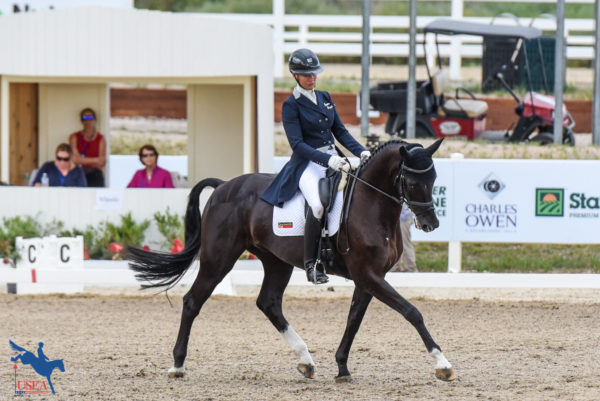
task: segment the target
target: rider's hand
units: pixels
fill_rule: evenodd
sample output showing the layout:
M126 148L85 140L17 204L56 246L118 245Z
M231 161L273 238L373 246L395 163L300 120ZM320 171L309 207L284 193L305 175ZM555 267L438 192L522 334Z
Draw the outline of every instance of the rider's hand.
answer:
M371 156L371 152L369 150L365 150L360 153L360 160L361 162L367 159Z
M350 166L342 157L334 155L333 155L329 158L328 162L328 166L332 169L336 171L345 171L345 172L349 171Z

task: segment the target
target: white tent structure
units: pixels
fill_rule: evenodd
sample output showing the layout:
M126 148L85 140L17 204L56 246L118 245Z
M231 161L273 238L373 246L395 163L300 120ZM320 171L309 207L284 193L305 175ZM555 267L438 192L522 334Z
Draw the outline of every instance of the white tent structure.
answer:
M272 30L269 26L185 13L168 13L155 11L96 7L44 11L0 16L0 179L11 184L21 185L25 173L53 158L56 144L67 141L69 133L80 129L79 112L83 107L93 107L97 112L99 130L108 137L110 110L109 82L174 84L186 85L187 90L188 142L188 167L190 183L209 176L227 179L243 173L259 171L272 172L273 148L273 67Z

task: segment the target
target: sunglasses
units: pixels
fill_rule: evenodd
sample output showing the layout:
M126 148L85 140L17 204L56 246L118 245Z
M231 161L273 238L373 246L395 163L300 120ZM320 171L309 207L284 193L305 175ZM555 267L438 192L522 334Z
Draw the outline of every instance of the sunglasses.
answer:
M89 120L93 120L96 118L92 115L84 115L80 117L82 121Z
M153 157L157 155L154 153L150 153L144 154L144 152L141 156L142 158Z
M66 162L70 161L70 157L63 158L63 157L56 156L56 160L58 161L62 161Z

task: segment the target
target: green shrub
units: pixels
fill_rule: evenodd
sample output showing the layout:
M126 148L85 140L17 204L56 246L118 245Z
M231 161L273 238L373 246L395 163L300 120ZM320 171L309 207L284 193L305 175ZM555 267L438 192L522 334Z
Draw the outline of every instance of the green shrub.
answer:
M164 214L160 212L156 212L153 216L159 231L165 238L163 246L169 249L175 239L180 239L184 244L184 235L185 233L183 221L183 217L175 213L171 213L168 206Z
M8 260L12 263L16 263L19 257L16 248L16 237L20 236L24 238L28 238L39 237L43 230L41 226L33 217L29 216L23 217L17 216L12 218L3 218L0 228L0 258Z

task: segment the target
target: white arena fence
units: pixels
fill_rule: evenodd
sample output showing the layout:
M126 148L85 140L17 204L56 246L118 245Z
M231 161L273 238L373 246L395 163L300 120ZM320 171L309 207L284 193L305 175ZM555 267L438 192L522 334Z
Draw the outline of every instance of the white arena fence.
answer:
M9 268L0 266L0 285L5 286L10 293L22 294L65 293L70 294L86 292L86 288L91 288L102 293L102 289L130 287L139 288L141 283L136 280L134 272L129 269L126 261L85 261L82 267L65 269L57 268ZM441 273L403 273L393 272L386 275L386 280L395 288L463 288L480 289L493 288L516 289L600 289L600 274L518 274L468 273L455 274ZM239 260L233 269L216 288L212 294L237 295L236 288L258 287L262 284L263 276L262 266L258 260ZM305 271L295 268L288 286L314 286L307 281ZM197 261L184 275L178 286L191 287L198 273ZM354 287L354 282L335 276L331 276L327 287ZM158 290L147 290L139 294L155 294Z
M600 240L597 229L600 218L600 187L596 178L600 170L600 161L550 160L456 159L434 159L438 176L434 190L434 200L440 224L438 229L428 234L413 228L413 241L449 242L449 272L460 272L461 242L543 243L598 244ZM118 221L121 215L130 212L135 220L150 218L157 211L164 212L168 205L172 212L184 215L189 189L116 189L0 187L0 217L13 217L19 215L37 216L41 222L48 223L54 219L62 220L68 228L80 228L106 220ZM113 270L108 274L88 269L114 269L106 267L115 262L85 261L84 266L70 267L72 276L81 278L81 282L89 283L100 277L109 284L116 285L110 276L127 285L136 285L131 272L121 265L121 273ZM460 279L445 278L451 285L484 286L507 285L494 275L471 276L463 273ZM229 278L235 286L241 282L257 283L263 275L256 261L246 262L240 261L241 266L255 266L238 272ZM426 284L422 275L429 277L428 286L441 285L432 273L414 273L417 275L402 275L402 285L410 286ZM0 264L0 282L4 283L16 277L30 279L30 269L13 269ZM566 285L584 288L600 288L600 275L575 275L584 281L565 281ZM561 287L559 278L542 279L534 275L522 275L529 278L531 286L536 279L544 285ZM275 165L278 170L288 158L276 158ZM331 285L349 285L342 279L334 279ZM201 201L202 208L211 191L204 191ZM293 281L303 282L302 271ZM42 272L37 278L49 277ZM58 269L44 268L48 272Z
M286 56L299 47L309 47L319 55L340 56L362 56L362 15L322 15L284 14L284 6L277 4L285 0L274 0L274 14L206 14L229 19L247 21L273 26L274 30L275 76L281 78ZM377 57L409 57L409 16L385 16L371 15L370 20L370 55ZM594 60L595 26L594 18L584 18L570 19L565 19L566 55L569 60ZM444 57L450 57L450 72L453 79L460 79L461 58L482 58L482 41L480 37L460 36L453 39L440 35L440 54ZM417 16L417 30L421 29L436 18L455 18L470 22L491 23L493 18L489 17L463 17L464 3L472 3L476 1L451 0L452 14L445 17L435 16ZM555 36L556 24L554 19L542 16L535 18L519 18L515 19L504 17L494 18L496 24L518 24L524 26L531 25L540 29L550 36ZM556 3L549 0L526 0L522 2L543 3ZM593 0L572 0L567 3L593 3ZM423 52L422 46L417 46L417 57L422 56ZM424 35L417 33L417 43L422 43ZM430 55L434 54L434 43L428 43L432 47L427 51ZM497 2L509 2L503 0Z

